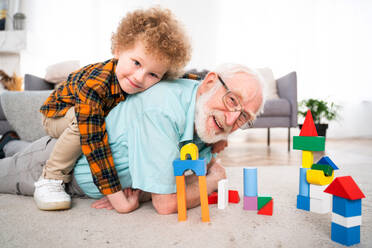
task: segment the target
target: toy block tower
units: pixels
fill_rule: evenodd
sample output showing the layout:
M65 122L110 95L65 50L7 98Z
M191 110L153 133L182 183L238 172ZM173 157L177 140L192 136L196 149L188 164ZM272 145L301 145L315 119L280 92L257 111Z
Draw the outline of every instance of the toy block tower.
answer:
M331 239L336 242L348 246L360 243L360 230L362 209L361 208L361 199L366 197L363 193L352 178L353 177L347 176L342 177L338 177L326 188L324 192L328 193L333 195L332 219L331 230Z
M243 169L244 181L244 204L243 206L244 210L258 210L258 214L267 215L272 215L273 211L273 201L272 197L268 196L258 196L257 183L257 168L245 168Z
M326 164L331 160L327 157L323 158L316 164L313 163L313 151L324 151L325 147L325 137L318 136L312 116L311 112L309 109L299 136L293 136L293 150L302 150L302 168L300 168L299 183L299 193L297 197L297 208L318 213L326 213L330 211L331 198L322 192L328 184L331 183L334 177L332 165ZM333 162L331 161L334 166Z
M201 202L202 220L204 222L210 222L208 203L208 199L206 179L206 172L207 172L205 159L199 159L199 155L198 148L194 143L190 143L185 145L181 148L180 155L180 159L174 160L173 164L174 170L174 174L176 177L177 195L178 217L178 221L185 221L187 218L186 193L186 188L184 172L190 169L198 176L199 180L200 202ZM187 159L188 154L191 158L191 160Z

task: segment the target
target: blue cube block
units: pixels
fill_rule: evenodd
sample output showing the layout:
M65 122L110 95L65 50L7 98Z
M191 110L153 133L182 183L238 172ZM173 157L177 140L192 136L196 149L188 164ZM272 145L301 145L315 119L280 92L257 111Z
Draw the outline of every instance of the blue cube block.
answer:
M191 170L198 176L205 176L207 171L206 166L206 161L205 159L191 160L183 160L177 159L173 161L174 172L174 176L182 176L185 171L190 169Z
M303 196L301 195L297 195L297 208L300 209L308 211L310 211L310 197Z
M350 227L352 228L347 228L332 222L331 229L331 239L336 242L337 242L343 245L349 246L360 243L360 226Z
M332 212L336 213L342 216L347 217L360 216L361 214L361 199L357 200L350 200L333 195L333 203Z
M308 197L309 195L310 189L310 185L307 181L306 177L306 173L309 168L300 168L299 183L299 195L305 196Z

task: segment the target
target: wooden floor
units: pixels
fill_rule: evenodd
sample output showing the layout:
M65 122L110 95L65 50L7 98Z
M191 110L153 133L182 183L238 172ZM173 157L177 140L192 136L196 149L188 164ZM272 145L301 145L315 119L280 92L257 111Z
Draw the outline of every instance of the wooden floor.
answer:
M249 137L239 137L239 139L233 138L229 140L229 146L217 156L221 159L221 164L226 167L233 166L263 166L292 165L297 166L301 165L302 156L302 152L298 150L292 150L288 153L287 146L287 140L271 140L271 144L268 148L267 144L266 137L262 137L262 139L249 139ZM324 155L329 156L335 163L340 165L345 164L367 164L372 166L372 139L331 139L327 138L326 143L326 150L323 152L314 152L314 162L316 162Z

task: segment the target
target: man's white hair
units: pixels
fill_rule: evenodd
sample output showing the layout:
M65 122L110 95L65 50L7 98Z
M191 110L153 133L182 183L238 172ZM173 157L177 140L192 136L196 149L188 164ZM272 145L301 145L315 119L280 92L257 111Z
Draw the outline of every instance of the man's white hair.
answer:
M266 93L265 95L266 89L266 85L264 80L260 73L254 69L252 69L246 66L239 64L230 63L226 63L220 65L215 68L214 72L215 72L223 78L221 79L227 79L232 78L235 74L240 73L245 73L251 75L256 78L259 83L261 87L262 93L262 103L256 114L258 115L259 114L263 112L263 109L266 98Z

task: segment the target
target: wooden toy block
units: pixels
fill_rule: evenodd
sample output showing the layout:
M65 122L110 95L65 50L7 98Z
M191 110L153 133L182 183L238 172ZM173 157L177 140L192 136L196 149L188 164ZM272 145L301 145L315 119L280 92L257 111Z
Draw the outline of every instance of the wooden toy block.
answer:
M310 198L305 196L297 195L297 208L303 210L310 211Z
M311 169L316 170L322 170L325 176L331 176L333 172L334 168L333 170L332 166L328 165L318 164L313 164L311 167Z
M178 216L178 221L186 221L187 217L186 195L185 184L185 176L176 176L177 197Z
M230 190L228 191L229 197L228 195L229 199L229 203L238 203L240 202L240 198L239 193L237 190Z
M325 147L325 137L319 136L315 137L301 136L293 136L293 149L296 150L315 151L324 151Z
M174 174L175 176L179 176L183 175L185 171L190 169L191 170L198 176L202 176L206 175L207 170L206 166L206 162L205 159L191 160L185 160L175 159L173 162Z
M310 198L310 211L316 213L322 214L329 213L331 210L331 199L320 199Z
M300 195L308 197L310 192L309 190L310 188L309 184L306 179L306 173L308 169L309 168L300 168L299 183L299 193Z
M351 200L344 198L339 197L334 195L333 198L333 203L332 212L333 212L340 215L345 217L349 217L358 216L362 214L362 212L361 199L357 200Z
M313 164L314 159L313 156L313 152L311 151L302 151L302 167L305 168L311 168L311 167Z
M268 196L258 196L257 201L257 209L259 210L267 204L268 202L272 200L272 197Z
M258 214L263 215L268 215L272 216L273 212L273 200L272 198L269 202L258 211Z
M192 161L193 160L197 160L199 159L199 155L198 148L194 143L190 143L183 146L180 151L180 159L183 160L187 160L187 155L190 155Z
M328 199L330 201L332 200L332 196L331 195L324 192L324 191L327 186L328 185L320 185L310 184L309 189L310 187L310 192L309 194L310 198L321 199Z
M351 176L344 176L342 177L338 177L326 188L325 192L333 195L351 200L362 199L360 198L365 198L365 196L352 178Z
M348 228L356 226L360 226L362 223L362 216L346 217L339 215L335 213L332 213L332 222L342 226Z
M208 204L217 204L218 202L218 193L216 192L214 192L208 196Z
M306 175L307 182L310 184L323 185L327 185L331 183L333 181L334 177L334 173L333 171L332 176L325 176L323 172L324 171L308 169L310 170L307 170Z
M333 161L327 156L323 156L317 163L318 164L323 164L330 165L334 170L338 170L339 169Z
M334 241L343 245L349 246L360 243L360 226L350 227L352 228L347 228L332 222L331 227L331 239Z
M201 206L202 218L202 222L209 222L210 220L208 202L207 185L206 180L206 176L199 176L199 184L200 198Z
M243 168L244 178L244 196L255 197L257 197L257 168L253 168Z
M252 197L246 196L244 196L244 200L243 209L246 210L257 210L257 196Z
M218 182L218 209L224 209L227 207L228 203L228 179L223 179Z
M300 136L318 136L311 112L312 111L308 110L302 127L300 132Z

